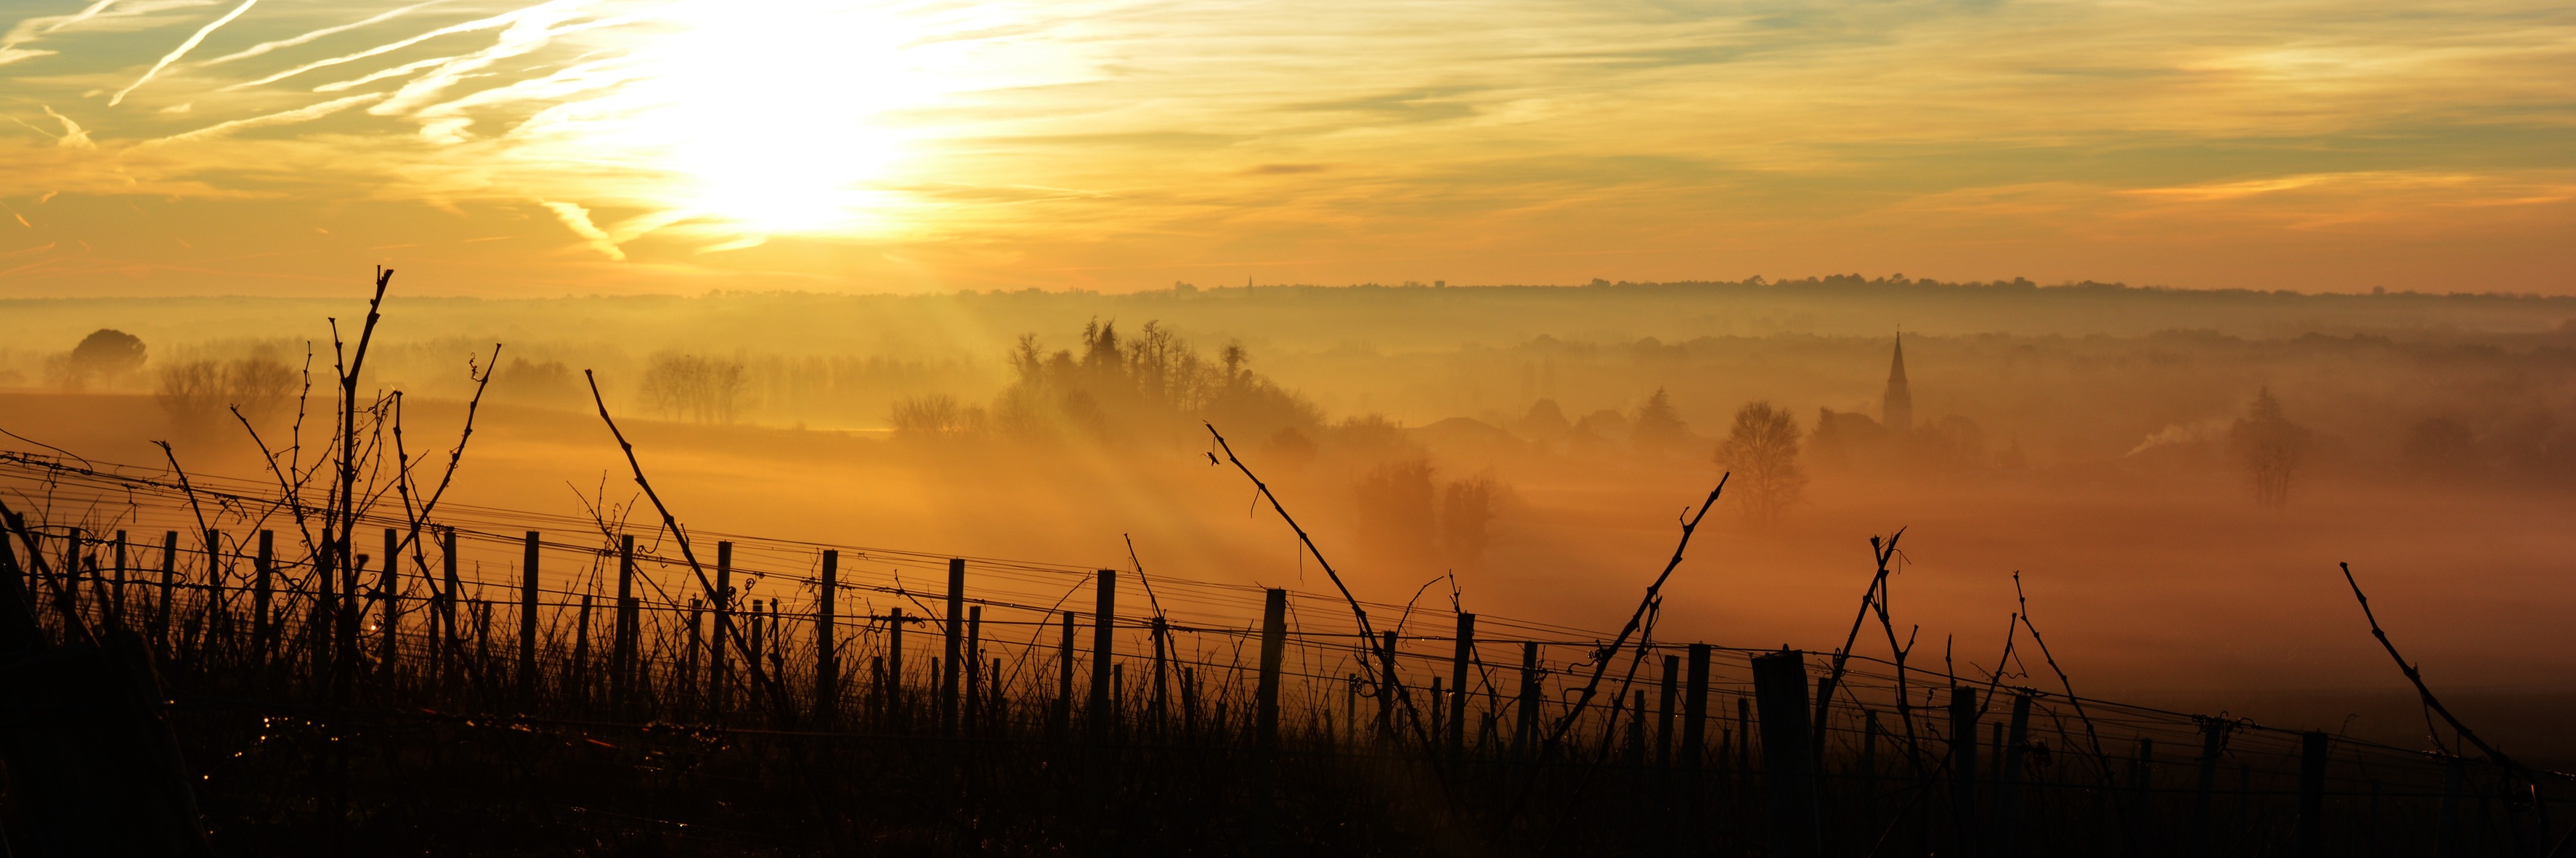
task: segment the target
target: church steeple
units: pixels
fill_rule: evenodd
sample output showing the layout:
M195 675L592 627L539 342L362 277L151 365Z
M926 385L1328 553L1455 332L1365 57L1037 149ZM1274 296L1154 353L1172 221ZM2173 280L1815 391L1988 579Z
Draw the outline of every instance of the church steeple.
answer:
M1910 432L1912 419L1910 391L1904 365L1900 333L1895 344L1890 373L1883 400L1882 422L1890 431L1900 433Z

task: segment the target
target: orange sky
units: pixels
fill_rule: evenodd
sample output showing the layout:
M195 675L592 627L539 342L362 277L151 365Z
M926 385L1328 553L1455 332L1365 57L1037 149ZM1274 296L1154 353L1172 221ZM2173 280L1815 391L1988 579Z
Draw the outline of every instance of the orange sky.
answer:
M433 0L408 4L277 0L20 0L0 28L0 296L344 293L369 264L391 264L421 292L495 295L774 289L878 291L1301 282L1552 283L1860 273L1955 279L2113 280L2195 287L2576 292L2576 10L2537 0L2469 0L2432 7L2384 2L1665 2L1191 3L1072 0L1051 3Z

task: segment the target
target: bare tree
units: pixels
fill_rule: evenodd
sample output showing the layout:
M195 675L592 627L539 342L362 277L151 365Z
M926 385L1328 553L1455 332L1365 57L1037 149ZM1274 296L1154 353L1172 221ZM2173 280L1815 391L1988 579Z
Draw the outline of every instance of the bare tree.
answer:
M2231 451L2252 481L2258 504L2275 508L2285 507L2294 479L2302 468L2313 442L2313 431L2287 419L2278 400L2264 387L2249 407L2247 413L2233 424L2229 438Z
M1734 474L1733 480L1744 498L1742 508L1746 521L1762 526L1775 525L1787 508L1799 500L1809 479L1798 463L1800 431L1792 415L1764 400L1745 405L1737 412L1728 438L1720 446L1714 460Z
M666 351L653 355L648 362L642 393L649 407L666 416L710 423L730 423L738 416L744 385L744 365L740 362Z
M897 436L905 438L930 438L966 435L980 431L986 421L985 411L979 407L962 405L955 397L945 394L932 394L901 399L891 408L890 421Z

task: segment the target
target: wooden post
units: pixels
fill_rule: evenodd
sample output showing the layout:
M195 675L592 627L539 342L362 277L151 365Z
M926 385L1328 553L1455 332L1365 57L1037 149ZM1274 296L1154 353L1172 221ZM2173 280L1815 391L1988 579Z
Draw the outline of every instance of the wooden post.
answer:
M1059 657L1059 672L1060 688L1055 703L1051 726L1060 735L1070 729L1074 688L1075 628L1076 612L1066 611L1062 613L1062 630Z
M632 591L636 568L634 553L634 535L627 534L620 537L618 578L609 667L610 702L612 711L626 713L632 695L639 633L638 605Z
M2302 733L2301 754L2298 776L2297 813L2292 852L2296 858L2315 858L2322 855L2323 803L2330 739L2328 734L2321 732Z
M1541 696L1539 645L1536 641L1524 641L1522 651L1514 743L1518 755L1534 758L1539 749L1536 744Z
M908 716L905 705L903 661L904 647L903 643L905 616L901 606L890 608L888 617L889 635L886 657L886 701L891 718L899 729L908 723Z
M717 546L717 569L714 591L707 594L714 608L714 635L710 652L708 679L710 709L720 717L729 707L730 663L730 650L734 641L734 613L731 573L733 544L729 541L720 541Z
M1285 646L1285 615L1287 594L1284 589L1275 588L1266 590L1260 656L1260 671L1256 690L1255 737L1259 748L1266 752L1275 751L1278 746L1279 697Z
M65 539L64 557L57 567L57 578L61 586L54 591L57 609L72 615L78 616L78 595L80 588L80 579L83 532L81 528L73 527L68 529ZM209 530L209 569L213 570L215 545L212 539L216 531Z
M823 553L815 609L815 628L816 668L814 694L814 714L817 730L831 730L837 723L840 673L838 669L835 624L838 551L827 548Z
M2191 842L2194 854L2211 855L2213 842L2211 827L2211 814L2219 758L2224 750L2230 722L2217 718L2199 718L2204 740L2202 752L2198 760L2196 785L2189 824L2191 828Z
M1682 657L1677 655L1665 655L1662 660L1662 671L1660 687L1660 705L1658 709L1654 756L1654 764L1659 767L1670 767L1672 763L1673 739Z
M2033 695L2025 690L2015 695L2001 753L2001 765L1996 786L1994 823L1992 833L1993 853L2000 858L2012 858L2019 853L2021 825L2020 812L2023 795L2021 782Z
M385 528L383 532L385 543L384 561L381 565L377 589L380 610L379 643L379 672L388 682L396 675L398 651L398 629L399 607L397 597L399 586L399 561L397 555L399 544L399 532L394 528Z
M1378 739L1382 742L1399 742L1395 715L1397 699L1404 694L1395 662L1397 640L1395 630L1389 629L1382 632L1378 651L1380 678L1377 687L1379 701L1378 724Z
M1710 674L1712 646L1696 643L1689 645L1683 703L1684 715L1682 727L1682 765L1695 773L1706 765L1707 692Z
M1151 620L1150 639L1153 651L1153 683L1148 706L1148 720L1155 733L1160 734L1165 729L1167 718L1167 685L1169 666L1166 645L1168 633L1168 622L1162 614L1156 614Z
M1447 745L1450 755L1455 757L1464 754L1466 715L1470 691L1470 668L1475 656L1474 644L1476 614L1462 612L1457 615L1450 686L1451 699L1448 706L1447 721L1448 730Z
M310 685L316 695L328 693L333 681L334 649L338 623L337 566L343 561L344 547L332 531L332 525L326 521L322 544L310 559L310 570L315 583L312 611L306 620L306 634L312 655ZM169 591L166 586L164 612L166 620ZM169 577L165 567L165 581Z
M948 564L948 587L946 601L946 621L943 628L945 657L940 666L939 730L941 736L952 736L957 732L960 659L963 628L964 563L963 559L951 558Z
M176 580L177 531L166 531L163 546L161 576L158 599L153 626L153 638L159 646L162 656L167 660L171 650L169 635L172 615L172 603ZM34 567L30 563L29 574L34 575Z
M522 706L532 707L535 701L537 672L536 653L537 649L540 536L539 531L529 531L525 534L519 625L518 688Z
M1811 714L1803 652L1786 649L1752 659L1756 701L1760 711L1764 767L1769 785L1775 847L1772 854L1786 858L1815 858L1822 850L1815 781L1809 736Z
M592 622L593 594L586 591L580 595L575 630L575 641L570 672L574 706L583 707L589 705L592 682L590 675L592 659L590 655L589 638Z
M1258 856L1273 852L1272 829L1274 770L1278 748L1279 699L1285 648L1285 615L1287 594L1284 589L1270 588L1265 593L1259 668L1254 707L1254 738L1256 750L1253 799L1255 804L1252 822L1252 852Z
M1978 782L1978 747L1977 724L1979 713L1977 689L1970 686L1952 687L1948 714L1950 730L1949 745L1951 763L1953 810L1962 842L1960 852L1973 855L1978 850L1979 835L1976 816L1976 794Z
M274 644L275 625L272 610L274 563L274 531L262 530L259 534L253 577L253 658L261 665L267 664L270 649Z
M966 636L963 652L964 670L964 700L960 717L960 733L973 734L985 701L981 684L982 675L980 647L981 605L967 607Z
M1112 677L1113 633L1116 572L1104 569L1097 572L1097 588L1093 632L1092 666L1087 727L1090 737L1096 741L1106 739L1110 727L1109 696Z
M462 597L456 529L450 526L442 528L442 596L439 612L443 681L452 687L459 673L461 639L457 615Z
M681 667L679 680L676 684L681 712L694 717L699 699L700 679L699 674L704 646L703 627L704 602L700 597L692 596L689 601L687 620L688 636L685 660Z
M119 529L116 533L114 548L114 590L111 602L116 626L119 630L130 630L126 620L127 590L128 549L127 532Z

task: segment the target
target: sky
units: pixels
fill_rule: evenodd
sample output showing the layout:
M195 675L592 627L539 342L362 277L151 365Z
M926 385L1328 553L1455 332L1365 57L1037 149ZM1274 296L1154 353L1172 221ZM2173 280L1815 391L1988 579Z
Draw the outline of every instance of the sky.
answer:
M618 0L359 2L308 0L0 0L0 297L345 294L387 264L417 293L502 296L773 290L892 292L1354 282L1563 283L1861 274L2324 291L2576 291L2576 6L2546 0L2058 2L1559 0L1262 3L1071 0L1031 3Z

